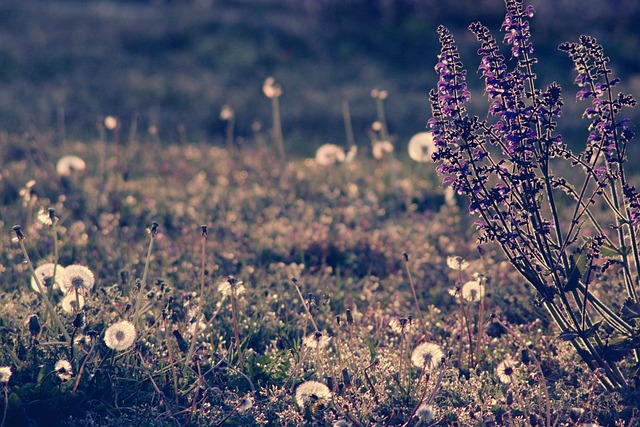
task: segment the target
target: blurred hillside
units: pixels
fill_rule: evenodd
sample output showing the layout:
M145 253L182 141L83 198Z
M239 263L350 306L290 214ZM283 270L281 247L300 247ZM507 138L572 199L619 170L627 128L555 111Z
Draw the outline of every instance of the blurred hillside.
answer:
M223 104L230 104L236 112L238 135L248 137L256 120L270 127L270 103L260 89L265 78L272 75L282 87L283 132L288 145L300 154L309 154L323 142L343 143L341 99L350 99L357 143L367 143L366 129L375 118L375 105L369 94L373 87L388 90L387 111L390 131L403 141L424 128L430 112L426 95L437 79L433 70L439 48L435 30L438 24L448 25L458 40L471 81L475 81L477 43L465 27L478 19L494 30L496 38L505 12L502 0L492 0L120 0L3 0L0 4L0 129L11 133L54 129L63 110L68 138L97 136L96 123L107 114L120 118L125 133L134 117L138 117L140 130L156 124L163 139L178 139L178 125L182 125L189 139L222 142L224 130L218 115ZM640 29L640 3L634 0L560 0L552 1L532 0L537 12L532 22L533 39L540 62L537 69L541 85L555 80L563 84L568 116L585 108L575 104L571 63L556 47L585 33L596 36L612 59L612 68L623 78L624 89L640 97ZM575 119L564 126L579 143L581 133L572 130L581 124ZM474 100L482 104L482 91L476 92Z

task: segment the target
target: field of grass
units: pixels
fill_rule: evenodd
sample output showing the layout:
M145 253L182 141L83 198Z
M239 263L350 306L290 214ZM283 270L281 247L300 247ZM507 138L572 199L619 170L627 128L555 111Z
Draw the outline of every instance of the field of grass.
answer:
M3 383L5 426L208 425L390 425L637 426L637 397L631 391L603 392L595 375L579 362L569 345L555 338L558 333L521 279L493 246L477 247L465 201L445 196L432 163L416 163L400 154L378 160L362 149L352 162L322 167L312 158L281 163L259 137L251 148L229 151L204 144L166 145L142 138L116 143L109 132L103 142L57 144L44 134L29 140L4 135L0 145L3 159L0 258L2 284L0 365L11 367L11 379ZM86 276L75 279L82 310L78 311L75 291L69 299L58 289L46 288L53 313L32 285L23 245L34 268L46 263L86 266L93 274L95 285ZM56 160L71 153L85 159L87 169L60 176L56 171ZM124 320L135 327L134 342L127 342L130 331L122 330L120 346L109 343L104 331ZM11 227L18 224L24 239L19 241Z
M558 67L553 61L540 81L514 73L485 82L494 101L486 122L464 118L467 88L450 35L440 28L439 92L431 94L440 165L460 194L444 187L433 162L414 160L433 150L433 140L418 151L408 150L406 141L428 123L426 87L435 85L436 74L423 81L424 58L408 67L414 50L397 49L412 37L425 37L432 18L417 2L376 2L360 16L350 9L361 3L325 1L315 9L309 2L197 1L187 7L161 2L91 2L86 9L68 0L49 8L38 2L10 2L0 7L0 21L25 28L24 38L0 32L10 48L2 50L0 116L0 160L0 427L63 426L426 426L637 427L640 423L639 309L635 287L640 261L636 234L640 216L636 147L628 146L632 127L616 113L636 102L609 92L618 80L599 82L607 61L584 61L580 98L594 101L581 120L584 103L565 102L569 120L558 128L565 139L551 139L562 102L556 85L541 91ZM514 25L532 14L519 9L518 19L506 15L507 39L516 53L508 64L529 73L528 27ZM373 15L380 26L355 34L352 29ZM439 15L457 24L464 6L446 13L440 4ZM371 42L384 59L367 69ZM487 106L482 95L467 103L472 113ZM564 147L582 145L589 135L588 150L575 156ZM503 60L484 57L484 73ZM384 73L391 87L372 90ZM309 29L327 29L320 40L308 36ZM246 21L247 11L262 12L260 21ZM462 37L463 55L478 48ZM504 246L478 241L483 232ZM567 86L562 97L573 100L577 89ZM553 27L548 4L539 14ZM359 92L349 111L341 101ZM535 142L518 151L524 133ZM570 187L586 176L581 195ZM484 209L486 223L467 213ZM20 56L37 45L42 56ZM543 44L540 58L549 59L548 42ZM352 149L326 145L313 156L324 140ZM140 16L157 25L138 26ZM57 31L60 25L74 29L73 34ZM623 90L639 86L633 77ZM437 51L435 32L428 48ZM565 0L557 13L572 8ZM629 37L626 53L638 38ZM545 195L536 186L549 185Z

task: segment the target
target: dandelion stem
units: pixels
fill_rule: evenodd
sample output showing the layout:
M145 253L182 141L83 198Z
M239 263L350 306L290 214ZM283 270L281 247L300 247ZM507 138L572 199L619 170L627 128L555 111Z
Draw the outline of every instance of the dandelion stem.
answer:
M241 344L240 336L238 327L236 299L235 290L232 286L230 298L231 298L232 310L232 315L233 325L236 343L236 349L238 356L238 361L241 367L244 365L244 359Z
M142 305L143 295L146 290L146 284L150 261L153 246L158 230L159 223L153 221L151 228L149 230L150 235L150 239L142 278L140 285L138 296L136 300L136 305L134 313L134 326L138 327L139 319L142 313L141 312Z
M200 315L203 315L204 297L205 278L206 256L206 251L207 229L206 225L203 225L201 235L201 272L200 277L201 281L200 286L200 294L198 312L194 326L190 347L187 355L186 362L188 363L194 353L198 335L200 331Z
M293 277L292 276L291 280L294 285L296 289L300 299L304 307L307 314L315 329L315 331L319 331L319 329L313 318L304 298L297 284L297 278Z
M425 323L420 307L414 283L409 266L409 255L407 252L403 252L403 256L405 260L405 265L408 278L409 282L412 292L418 315L419 320L422 328L426 336L427 332L426 323Z
M39 290L39 294L44 302L55 324L59 328L65 339L65 343L71 342L71 338L65 327L47 296L47 294L35 271L33 264L27 252L24 242L24 237L18 237L19 242L23 255L24 256L30 271L31 275L34 279Z

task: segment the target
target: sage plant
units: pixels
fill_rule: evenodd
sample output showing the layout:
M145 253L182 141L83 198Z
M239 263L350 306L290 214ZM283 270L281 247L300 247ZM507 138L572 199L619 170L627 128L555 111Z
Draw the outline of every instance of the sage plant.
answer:
M481 243L497 243L516 270L537 292L537 302L544 306L561 331L560 338L570 343L585 363L600 376L602 384L608 389L626 387L637 373L640 343L639 254L640 197L624 170L628 145L633 136L629 120L621 117L622 109L637 105L632 96L613 93L620 80L613 77L602 48L593 37L581 36L578 42L560 44L560 50L568 54L576 69L577 99L589 103L583 115L589 122L589 135L581 152L575 154L557 131L558 120L562 114L562 88L555 82L544 88L538 87L529 22L535 12L532 6L523 6L522 0L505 0L507 13L503 24L504 42L510 50L510 60L501 53L499 44L481 22L468 26L480 44L478 73L483 80L489 106L486 119L470 115L467 110L471 95L466 82L467 76L452 34L444 27L437 28L442 49L436 67L439 78L436 88L429 93L433 117L428 121L438 147L433 156L444 182L469 199L469 213L478 217L475 223ZM606 286L622 297L617 301L600 299L593 291L596 284ZM570 171L567 177L559 176L556 171Z

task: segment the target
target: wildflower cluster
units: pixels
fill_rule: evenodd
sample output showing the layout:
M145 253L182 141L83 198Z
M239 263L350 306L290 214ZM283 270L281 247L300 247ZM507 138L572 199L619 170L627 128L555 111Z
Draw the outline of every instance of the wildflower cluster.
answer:
M469 28L479 42L480 72L489 102L488 119L467 115L466 106L470 99L465 73L453 37L445 27L438 28L442 48L436 68L439 78L437 89L431 91L432 118L428 121L438 150L431 156L439 164L437 169L456 192L469 198L469 212L477 216L476 226L480 243L497 242L515 268L538 292L539 299L562 331L560 337L570 342L592 370L603 369L605 386L611 388L626 386L626 380L617 363L624 355L612 360L603 330L613 333L624 342L624 354L638 350L638 334L632 326L634 316L615 313L613 306L598 299L590 287L597 280L607 280L603 273L613 264L621 266L628 304L638 304L637 274L640 269L640 258L636 236L640 205L637 190L628 183L623 167L627 145L633 136L629 120L619 118L620 110L637 104L629 94L614 95L612 89L620 80L612 77L600 45L592 37L582 36L578 43L565 43L559 48L568 53L577 68L578 100L593 99L584 116L592 120L585 151L575 155L556 131L563 104L561 87L553 82L544 90L537 87L529 22L534 12L532 6L523 7L522 0L505 0L507 12L503 25L505 43L511 47L511 58L508 62L489 30L480 23L472 23ZM569 180L555 174L556 163L563 160L583 173L583 183L575 189ZM561 208L567 196L571 199L568 218ZM612 232L606 228L613 223Z

